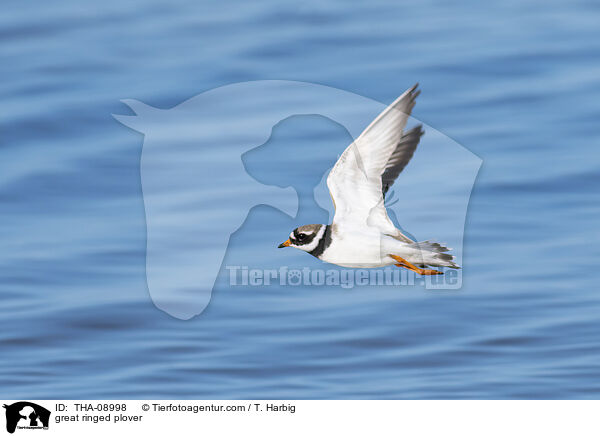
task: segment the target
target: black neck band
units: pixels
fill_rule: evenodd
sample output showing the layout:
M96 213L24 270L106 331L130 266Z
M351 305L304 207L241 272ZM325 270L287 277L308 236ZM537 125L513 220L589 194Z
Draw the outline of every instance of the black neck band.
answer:
M323 235L319 241L318 245L311 251L308 253L318 258L322 255L324 251L331 243L331 225L326 225L325 231Z

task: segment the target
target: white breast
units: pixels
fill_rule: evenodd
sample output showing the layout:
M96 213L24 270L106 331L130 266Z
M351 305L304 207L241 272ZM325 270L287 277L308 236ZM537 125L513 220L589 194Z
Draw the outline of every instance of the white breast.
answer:
M388 256L382 246L381 234L378 229L373 229L366 227L350 229L345 228L344 234L340 234L333 230L331 243L321 257L323 261L345 267L360 268L369 268L390 265L394 263Z

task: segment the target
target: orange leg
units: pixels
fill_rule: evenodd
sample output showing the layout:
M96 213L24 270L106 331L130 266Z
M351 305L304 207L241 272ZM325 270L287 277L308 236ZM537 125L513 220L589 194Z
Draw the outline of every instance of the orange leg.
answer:
M425 269L419 268L406 260L398 256L390 254L390 258L391 257L399 263L395 266L406 268L415 272L421 275L436 275L443 274L443 272L437 270Z

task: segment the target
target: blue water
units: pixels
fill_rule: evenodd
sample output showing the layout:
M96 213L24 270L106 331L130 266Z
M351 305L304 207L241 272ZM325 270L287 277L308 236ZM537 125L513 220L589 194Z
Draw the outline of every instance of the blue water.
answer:
M9 398L484 398L599 398L600 389L600 302L595 261L599 258L600 168L600 7L593 2L535 1L481 2L372 2L362 5L338 1L282 4L276 1L213 3L110 0L93 5L73 1L5 4L0 19L0 124L0 348L0 397ZM120 99L134 98L160 108L170 108L201 92L232 83L260 79L298 80L328 85L388 103L416 81L424 89L413 115L484 159L468 207L463 256L463 289L439 292L416 287L323 288L315 287L230 287L220 278L208 308L199 316L184 322L157 309L150 298L146 278L146 223L139 168L143 136L117 122L110 114L128 114ZM295 266L319 266L310 256L270 249L298 223L270 206L253 208L244 226L234 235L228 257L236 259L284 257ZM299 142L322 137L343 148L347 134L322 120L307 120L305 129L291 128ZM289 156L295 169L310 166L311 154ZM218 191L233 204L240 191ZM254 165L271 168L274 161L256 159ZM300 186L303 173L290 172ZM423 186L424 195L437 186ZM312 215L327 219L324 210ZM314 187L313 173L305 181Z

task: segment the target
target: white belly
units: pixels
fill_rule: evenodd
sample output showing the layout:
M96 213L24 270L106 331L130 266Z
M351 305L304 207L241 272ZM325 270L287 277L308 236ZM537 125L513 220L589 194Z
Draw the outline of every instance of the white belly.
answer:
M384 236L377 230L361 230L363 231L346 232L342 235L333 235L331 244L325 251L321 257L323 261L345 267L356 268L372 268L385 266L394 264L395 260L388 256L389 244L386 240L388 237Z

